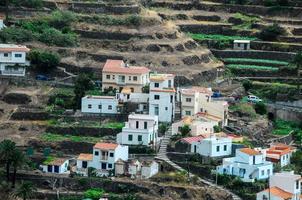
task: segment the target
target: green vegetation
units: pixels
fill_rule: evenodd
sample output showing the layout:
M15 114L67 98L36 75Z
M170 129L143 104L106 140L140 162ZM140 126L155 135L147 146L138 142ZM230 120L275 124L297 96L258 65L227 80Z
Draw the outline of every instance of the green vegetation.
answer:
M76 106L76 108L81 108L81 101L82 97L84 97L87 91L95 89L94 88L94 84L93 84L91 75L89 75L83 73L79 75L78 75L75 82L74 91L75 96L74 98L74 102Z
M48 165L55 160L55 158L51 156L48 156L44 162L43 163L44 165Z
M37 8L41 8L43 5L43 1L41 0L12 0L8 1L10 5L12 5L18 7L23 6L21 7ZM0 5L3 6L5 6L5 1L0 1Z
M103 189L93 188L91 189L90 189L84 192L84 197L87 198L94 200L99 200L105 192Z
M266 41L272 41L276 40L278 36L283 35L285 32L284 28L280 27L278 24L275 24L271 25L267 27L266 27L260 32L258 37L263 40Z
M47 121L49 126L64 127L86 127L103 128L118 129L122 129L124 126L124 122L114 122L116 121L102 122L98 121L84 120L78 121L69 119L61 120L52 119Z
M254 108L257 114L264 115L267 113L267 109L266 105L262 102L257 102L254 106Z
M232 70L233 69L244 69L260 71L277 71L280 69L276 67L266 66L250 65L234 64L229 64L227 65L226 66L226 67Z
M190 135L189 134L191 130L189 126L190 125L185 125L180 128L180 132L182 136L182 137L186 137Z
M257 59L241 58L226 58L222 60L229 63L239 63L237 62L244 63L253 63L266 64L270 64L274 65L272 64L281 65L288 65L289 63L287 62L275 60L263 59Z
M261 21L259 17L254 16L250 16L239 13L235 13L233 17L237 19L239 19L244 23L234 26L235 29L251 29L253 24L257 22L260 22Z
M156 182L167 182L184 183L189 183L188 180L187 172L186 171L183 171L179 172L174 172L158 173L150 179Z
M212 40L225 41L229 41L233 42L233 40L255 40L258 38L254 37L250 37L234 36L221 35L215 34L198 34L188 33L188 34L192 39L197 40Z
M83 136L67 135L62 135L50 133L43 133L40 137L40 138L42 141L51 142L71 141L74 142L83 142L96 143L100 141L101 139L102 138L94 137Z
M137 145L133 146L129 146L129 154L156 154L156 151L150 147L148 147L141 145Z
M240 103L233 105L228 108L232 111L241 113L241 115L251 117L251 118L255 118L257 116L256 112L254 108L251 104L245 103Z
M302 131L298 124L294 122L281 120L280 121L279 119L274 122L274 129L272 133L275 135L286 135L290 133L292 131L294 131L294 135L301 137L302 135ZM301 142L301 139L300 140Z
M246 92L248 92L252 87L253 86L251 81L247 79L248 80L243 80L242 85Z
M52 69L53 69L59 65L60 59L59 54L41 50L34 49L36 50L29 51L31 52L28 54L28 58L31 62L32 65L39 71L41 71L46 72L51 70Z
M138 15L129 15L125 17L109 15L96 15L90 16L78 15L79 21L79 22L83 22L87 23L87 22L91 23L95 23L108 26L116 26L120 25L129 26L139 26L142 22L142 18Z

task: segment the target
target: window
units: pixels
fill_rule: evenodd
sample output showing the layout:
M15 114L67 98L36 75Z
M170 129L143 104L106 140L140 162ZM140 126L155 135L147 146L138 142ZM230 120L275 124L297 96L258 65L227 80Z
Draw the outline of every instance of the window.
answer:
M130 88L131 92L133 93L134 92L134 88Z
M157 88L159 87L159 83L154 83L154 87Z
M108 168L112 169L110 168L112 168L112 164L108 164Z
M90 104L88 104L88 109L91 109L92 107L92 105Z
M98 105L98 108L101 109L102 109L102 105Z
M97 151L95 151L94 155L97 156L99 155L99 152Z
M108 105L108 110L112 110L112 105Z
M112 151L109 155L110 157L114 157L114 153Z
M262 200L268 200L268 197L265 195L263 195Z
M8 57L8 53L4 53L4 57Z
M269 177L270 174L270 169L267 169L267 173Z
M129 76L129 81L131 81L131 76Z
M224 145L224 151L227 151L227 145Z
M296 183L296 189L299 189L299 180L297 180Z
M186 98L186 102L191 102L191 98Z
M22 54L15 54L16 59L17 58L21 58L22 56Z
M168 107L165 107L166 112L168 109Z
M138 135L138 140L139 142L142 141L142 135Z
M86 169L88 165L87 161L82 161L82 168Z
M264 170L261 170L261 175L264 176L264 172L265 174Z
M160 96L158 95L154 95L154 99L157 100L161 99L160 98Z
M48 172L52 172L52 165L48 165L47 170Z
M159 114L159 108L160 107L156 106L154 108L154 115L158 116Z
M136 129L140 128L139 127L139 121L136 121Z
M55 173L59 173L59 166L54 166L54 171Z
M220 146L216 146L216 152L219 152L220 150Z
M106 75L106 79L110 79L110 75Z
M133 140L133 136L132 135L128 135L128 141L132 141Z
M137 76L133 76L133 81L137 81Z
M170 103L173 103L173 95L171 95L170 98Z
M112 75L112 79L114 80L115 79L115 75Z
M186 116L187 115L191 115L191 111L185 111Z
M101 167L102 169L106 169L106 163L101 163Z
M144 129L147 129L147 122L144 122Z
M172 87L171 82L171 80L168 80L168 87L171 88Z

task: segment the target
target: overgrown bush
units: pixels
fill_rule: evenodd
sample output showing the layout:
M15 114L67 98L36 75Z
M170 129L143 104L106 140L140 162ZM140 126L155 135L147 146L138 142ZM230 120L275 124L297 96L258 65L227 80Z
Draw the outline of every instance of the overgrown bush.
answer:
M10 5L16 6L18 7L20 6L34 8L41 8L43 5L43 1L41 0L11 0L13 1L9 1ZM3 6L5 5L5 1L0 1L0 5Z
M35 38L31 31L26 30L22 28L10 27L6 28L5 28L0 31L0 41L3 43L15 42L19 43L31 41Z
M84 192L84 196L85 198L89 198L93 200L99 200L101 198L105 191L103 189L93 188L94 189L90 189Z
M53 69L57 66L59 65L60 59L59 55L56 53L48 52L41 50L33 50L29 52L28 57L28 58L33 66L39 71L47 72Z
M51 45L67 47L70 46L76 46L77 42L77 38L76 34L70 33L63 34L62 32L54 28L44 29L43 31L38 38L39 40L40 41L46 44Z
M274 24L264 28L259 34L259 38L265 41L272 41L276 40L278 36L283 35L285 32L285 30L277 24L275 22Z
M254 108L257 114L263 115L267 113L267 109L266 105L262 102L257 102L254 106Z
M189 126L187 125L185 125L180 128L180 132L182 136L182 137L186 137L190 135L189 134L191 130Z
M247 79L245 79L242 83L242 85L246 92L250 90L253 86L253 85L251 81Z

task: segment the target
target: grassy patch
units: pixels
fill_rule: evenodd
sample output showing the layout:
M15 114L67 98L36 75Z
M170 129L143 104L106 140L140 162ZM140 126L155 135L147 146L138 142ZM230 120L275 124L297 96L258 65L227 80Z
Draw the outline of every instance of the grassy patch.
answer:
M274 129L272 133L275 135L286 135L290 133L292 131L301 132L302 130L298 127L297 123L288 121L280 120L276 120L274 123Z
M261 63L265 64L269 64L284 65L288 65L289 63L287 62L275 60L263 59L257 59L241 58L226 58L224 59L223 60L223 61L233 63L240 62L244 63L242 62L251 63L257 63L261 64Z
M47 142L57 142L66 141L79 142L83 142L96 143L100 141L102 139L98 137L96 137L80 136L68 135L64 135L48 133L43 133L40 137L41 140Z
M197 40L212 40L225 41L242 40L255 40L258 38L254 37L250 37L234 36L221 35L215 34L198 34L188 33L188 34L192 39Z
M255 22L259 22L261 21L259 17L254 16L250 16L239 13L235 13L233 17L237 19L243 20L241 21L244 23L235 26L232 28L239 29L243 29L245 30L250 29L252 28L252 24L257 23Z
M43 163L44 165L48 165L49 164L55 160L55 158L51 156L48 156L44 162Z
M248 116L252 118L256 118L257 115L253 106L254 105L252 105L248 103L239 103L229 107L230 110L232 111L242 113L240 114Z
M279 69L280 68L270 66L266 66L250 65L234 64L230 64L226 65L227 68L234 69L246 69L250 70L263 71L278 71Z
M125 126L124 122L117 122L113 121L105 122L94 121L86 120L81 121L67 120L69 119L61 120L52 119L47 121L49 126L68 127L72 126L73 127L85 127L102 128L121 129Z

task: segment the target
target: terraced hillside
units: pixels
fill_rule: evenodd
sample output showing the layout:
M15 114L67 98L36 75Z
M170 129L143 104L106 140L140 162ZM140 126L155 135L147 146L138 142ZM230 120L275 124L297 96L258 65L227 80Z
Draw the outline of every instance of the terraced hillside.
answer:
M44 6L52 10L36 10L23 8L15 9L12 8L12 15L16 23L20 20L35 20L44 15L49 15L53 10L58 9L64 11L74 11L78 20L71 25L72 31L78 35L78 41L76 46L72 47L59 47L55 45L44 44L35 40L24 43L30 47L50 50L58 52L61 56L61 65L70 71L91 70L95 72L100 72L106 59L122 59L133 65L143 66L147 66L156 71L174 73L182 77L182 82L193 82L197 83L203 79L213 79L216 74L215 67L222 66L221 62L212 59L212 54L206 47L202 47L196 42L185 34L180 31L176 23L165 20L156 12L146 8L136 1L107 1L97 2L99 3L85 2L83 3L67 1L48 1L44 3ZM210 72L208 76L201 76L200 74L206 75Z

